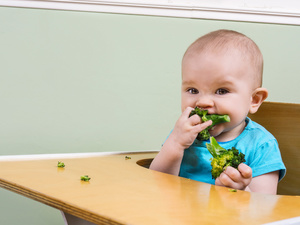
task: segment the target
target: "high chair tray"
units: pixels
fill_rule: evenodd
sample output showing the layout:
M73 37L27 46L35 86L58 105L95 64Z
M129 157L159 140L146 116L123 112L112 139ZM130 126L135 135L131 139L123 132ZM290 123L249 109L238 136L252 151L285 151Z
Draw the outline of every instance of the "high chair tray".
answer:
M0 186L4 188L48 205L72 215L97 224L125 224L138 225L169 224L178 225L186 224L190 225L197 224L264 224L300 216L300 196L269 195L240 191L234 192L228 188L216 186L154 171L147 168L157 152L102 153L82 154L65 154L47 155L0 157ZM84 175L88 175L91 179L85 182L80 179ZM65 164L64 168L57 168L58 160Z

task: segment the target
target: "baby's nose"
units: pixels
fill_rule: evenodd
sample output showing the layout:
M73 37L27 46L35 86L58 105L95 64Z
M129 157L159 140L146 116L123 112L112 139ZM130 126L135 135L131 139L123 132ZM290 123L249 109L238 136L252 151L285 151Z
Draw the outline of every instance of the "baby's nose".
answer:
M197 107L200 108L204 109L208 109L214 106L214 102L210 97L206 96L203 96L199 98L196 104Z

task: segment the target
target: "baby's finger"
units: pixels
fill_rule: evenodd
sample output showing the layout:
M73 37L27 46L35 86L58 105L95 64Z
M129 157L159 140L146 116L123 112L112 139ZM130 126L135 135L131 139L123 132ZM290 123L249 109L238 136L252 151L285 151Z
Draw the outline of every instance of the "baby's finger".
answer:
M232 181L237 182L241 179L241 173L236 169L230 166L227 166L224 172L224 173L230 177Z
M225 186L222 182L219 176L215 181L215 185L220 186Z
M227 187L240 190L244 190L245 189L246 185L243 184L243 181L242 183L233 181L231 177L224 172L217 178L216 183L216 185L224 186Z
M225 173L223 173L225 172L221 173L219 177L216 179L215 184L219 186L231 187L234 188L233 186L235 186L235 182L233 182L229 176Z
M225 170L220 176L220 178L222 182L225 186L231 187L237 189L243 190L250 184L252 176L252 172L250 177L243 177L242 173L238 170L230 166L228 166ZM248 168L246 168L246 170L248 170ZM248 167L247 165L244 166ZM241 169L245 169L245 168L243 168Z
M208 121L207 121L203 123L197 124L195 127L195 132L199 132L198 133L202 131L212 124L212 121L210 120Z
M252 177L252 171L251 167L250 167L247 165L243 163L241 163L238 167L239 172L240 172L243 177L244 178L248 179Z
M183 111L182 115L183 117L188 118L190 114L193 109L192 107L188 107Z
M192 126L193 124L193 126L196 125L197 125L201 123L201 119L198 115L194 115L190 117L189 116L189 120Z

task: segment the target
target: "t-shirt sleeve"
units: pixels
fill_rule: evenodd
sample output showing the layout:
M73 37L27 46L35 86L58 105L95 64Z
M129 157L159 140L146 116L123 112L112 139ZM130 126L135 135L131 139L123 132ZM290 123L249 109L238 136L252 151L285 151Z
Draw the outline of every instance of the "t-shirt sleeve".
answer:
M256 151L255 155L253 155L253 158L249 166L252 168L253 173L253 177L259 176L264 174L276 171L279 171L279 181L284 177L286 173L286 169L281 157L280 151L276 139L272 139L274 140L269 140L269 141L262 144Z

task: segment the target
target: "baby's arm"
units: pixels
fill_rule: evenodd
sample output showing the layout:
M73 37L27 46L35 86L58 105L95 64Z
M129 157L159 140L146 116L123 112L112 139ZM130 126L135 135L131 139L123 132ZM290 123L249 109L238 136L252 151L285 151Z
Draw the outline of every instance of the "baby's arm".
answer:
M235 189L244 190L252 192L257 192L269 194L277 194L277 188L279 175L279 171L275 171L252 178L252 171L250 167L243 163L239 165L238 170L232 167L227 167L225 171L217 178L215 183L216 185L230 187Z
M248 187L250 192L257 192L269 194L277 194L277 189L279 177L279 171L276 171L272 172L258 176L254 178L253 178L251 183Z
M150 165L150 169L175 175L179 174L180 167L184 152L184 150L188 148L194 141L199 133L207 127L211 125L212 121L208 121L203 123L198 115L194 115L190 117L189 116L193 108L188 107L181 115L176 123L174 128L172 132L168 138L165 142L162 148Z

